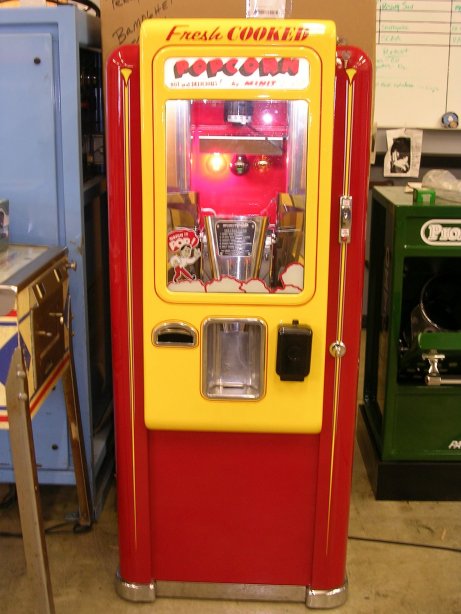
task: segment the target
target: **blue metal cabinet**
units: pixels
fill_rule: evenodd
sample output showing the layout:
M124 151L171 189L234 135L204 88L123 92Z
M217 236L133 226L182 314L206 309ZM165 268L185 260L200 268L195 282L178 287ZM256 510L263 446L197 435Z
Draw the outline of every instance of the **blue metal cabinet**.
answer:
M0 16L0 197L10 199L10 242L68 246L70 260L76 262L76 270L70 274L70 288L73 312L74 346L77 380L86 450L90 472L94 514L98 514L104 490L113 467L111 403L110 334L107 275L106 192L103 153L102 80L99 19L72 7L2 9ZM40 483L73 484L74 479L62 388L59 384L33 421L34 435ZM14 481L7 432L0 433L0 481Z

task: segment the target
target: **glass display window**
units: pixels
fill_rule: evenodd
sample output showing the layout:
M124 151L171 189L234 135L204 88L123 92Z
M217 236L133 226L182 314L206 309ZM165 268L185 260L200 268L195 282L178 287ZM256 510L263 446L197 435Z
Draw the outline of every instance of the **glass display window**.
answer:
M304 287L305 233L307 209L307 140L309 104L306 100L194 100L166 100L165 123L166 128L167 218L166 257L168 289L172 291L246 293L301 293Z

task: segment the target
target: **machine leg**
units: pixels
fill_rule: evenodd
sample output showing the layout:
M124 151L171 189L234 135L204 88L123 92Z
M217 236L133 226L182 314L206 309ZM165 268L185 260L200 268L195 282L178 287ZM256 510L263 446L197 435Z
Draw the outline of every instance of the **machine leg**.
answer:
M90 508L91 494L89 480L88 466L86 460L78 395L72 351L70 360L68 365L62 376L64 394L71 445L75 476L79 509L79 523L81 527L91 527L92 521Z
M55 610L54 606L39 493L37 472L29 406L28 383L21 350L18 346L14 352L11 362L6 383L6 396L8 415L11 450L16 483L18 502L27 570L35 590L37 611L41 614L54 614Z

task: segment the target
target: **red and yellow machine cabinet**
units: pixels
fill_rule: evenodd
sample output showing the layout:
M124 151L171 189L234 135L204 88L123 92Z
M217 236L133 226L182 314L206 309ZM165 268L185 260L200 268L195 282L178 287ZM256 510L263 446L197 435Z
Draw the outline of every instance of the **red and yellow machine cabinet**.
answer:
M139 46L124 46L113 53L108 61L107 98L110 204L111 285L115 393L120 562L117 578L118 593L130 600L151 600L159 596L182 596L301 600L311 607L339 606L346 598L346 549L357 387L368 168L371 69L367 57L356 48L336 48L335 26L330 22L250 20L165 20L144 21Z

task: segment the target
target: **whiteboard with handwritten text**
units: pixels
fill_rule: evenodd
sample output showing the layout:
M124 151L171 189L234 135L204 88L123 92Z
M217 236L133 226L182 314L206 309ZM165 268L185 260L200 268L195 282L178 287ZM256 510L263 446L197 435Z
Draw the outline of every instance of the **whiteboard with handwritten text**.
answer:
M409 1L401 0L389 1L377 0L375 121L379 128L396 127L427 128L443 128L442 117L447 114L457 114L461 123L461 0L419 0Z

